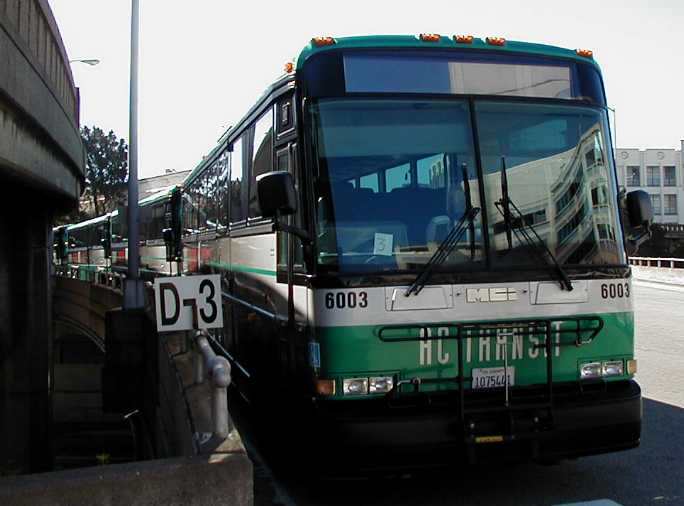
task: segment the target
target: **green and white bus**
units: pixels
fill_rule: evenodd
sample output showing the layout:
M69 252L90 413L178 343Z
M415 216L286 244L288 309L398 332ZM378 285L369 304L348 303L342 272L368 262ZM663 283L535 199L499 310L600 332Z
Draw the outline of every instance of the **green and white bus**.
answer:
M633 294L625 244L648 233L652 213L646 194L635 191L619 199L602 76L592 53L490 37L419 35L314 38L261 98L190 175L171 215L183 215L167 238L169 250L183 253L181 272L222 274L225 327L214 342L233 363L233 382L244 397L261 405L277 405L310 421L309 440L317 450L352 449L367 460L417 452L454 461L501 453L553 460L631 448L639 444L642 406L640 389L635 380Z

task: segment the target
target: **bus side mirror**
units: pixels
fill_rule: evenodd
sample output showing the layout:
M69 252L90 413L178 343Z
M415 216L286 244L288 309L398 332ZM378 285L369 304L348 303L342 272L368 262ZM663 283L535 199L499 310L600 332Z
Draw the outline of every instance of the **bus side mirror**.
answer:
M56 255L59 260L65 260L68 256L68 250L69 246L68 241L66 237L66 233L62 231L57 233L55 237L56 239Z
M256 177L257 187L257 193L262 216L265 217L275 217L274 224L275 230L280 230L294 235L300 238L305 246L311 244L311 239L308 232L296 226L289 225L278 218L281 216L295 214L297 207L297 198L292 175L286 171L272 171Z
M630 230L625 230L625 244L628 256L634 255L642 244L650 239L651 235L651 227L654 215L649 195L644 190L636 190L631 192L627 193L625 200L625 209Z
M182 258L182 245L180 241L180 234L176 234L173 228L164 228L162 231L162 235L166 249L166 260L169 262L179 262Z
M257 192L260 209L263 217L272 217L278 215L290 215L295 213L297 209L297 202L293 179L290 173L286 171L273 171L257 176L256 180L257 186Z
M111 240L106 237L102 237L100 241L104 251L104 257L106 258L110 258L112 250L111 245Z
M636 190L626 194L626 204L628 217L631 228L642 227L649 229L653 221L653 211L649 195L644 190Z
M169 245L174 241L174 237L173 230L172 228L166 228L162 230L163 238L163 239L166 244Z

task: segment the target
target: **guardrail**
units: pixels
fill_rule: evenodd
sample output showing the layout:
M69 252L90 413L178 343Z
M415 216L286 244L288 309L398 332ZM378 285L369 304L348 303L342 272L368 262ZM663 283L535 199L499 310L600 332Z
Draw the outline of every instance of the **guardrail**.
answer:
M657 224L658 228L659 228L666 232L683 233L684 233L684 224Z
M227 402L227 388L231 382L231 366L226 358L215 354L209 342L209 337L206 330L198 330L194 336L197 347L197 352L195 356L194 377L196 383L201 384L205 378L210 378L212 385L212 416L213 432L217 437L226 438L230 432Z
M123 290L126 275L123 273L114 272L110 270L96 270L84 269L82 265L60 266L55 267L55 274L59 276L86 281L96 285L105 286L117 290Z
M655 267L667 267L671 269L676 268L684 268L684 258L673 258L651 257L629 257L629 265Z

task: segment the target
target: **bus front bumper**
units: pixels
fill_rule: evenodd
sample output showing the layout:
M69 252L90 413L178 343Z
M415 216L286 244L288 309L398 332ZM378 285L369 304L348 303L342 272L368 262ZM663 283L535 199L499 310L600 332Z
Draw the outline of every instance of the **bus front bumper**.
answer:
M415 463L427 458L426 464L454 463L460 461L475 461L489 457L507 456L549 460L578 457L634 448L639 445L641 428L642 408L641 389L634 380L607 383L602 390L554 396L552 410L523 410L511 416L510 412L493 410L473 416L464 413L464 421L453 407L404 409L380 408L370 410L361 408L359 403L351 409L345 408L345 401L335 403L335 407L321 405L316 431L319 442L324 442L320 449L350 452L358 458L360 453L367 458L366 462L381 461L390 459L396 462L403 456Z

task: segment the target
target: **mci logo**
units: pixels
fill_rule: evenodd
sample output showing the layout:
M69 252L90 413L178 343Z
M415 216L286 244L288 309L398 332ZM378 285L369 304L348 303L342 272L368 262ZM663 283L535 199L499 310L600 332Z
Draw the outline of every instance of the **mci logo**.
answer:
M483 302L501 302L514 301L518 300L518 294L516 288L504 287L498 288L470 288L466 289L466 300L468 303Z

